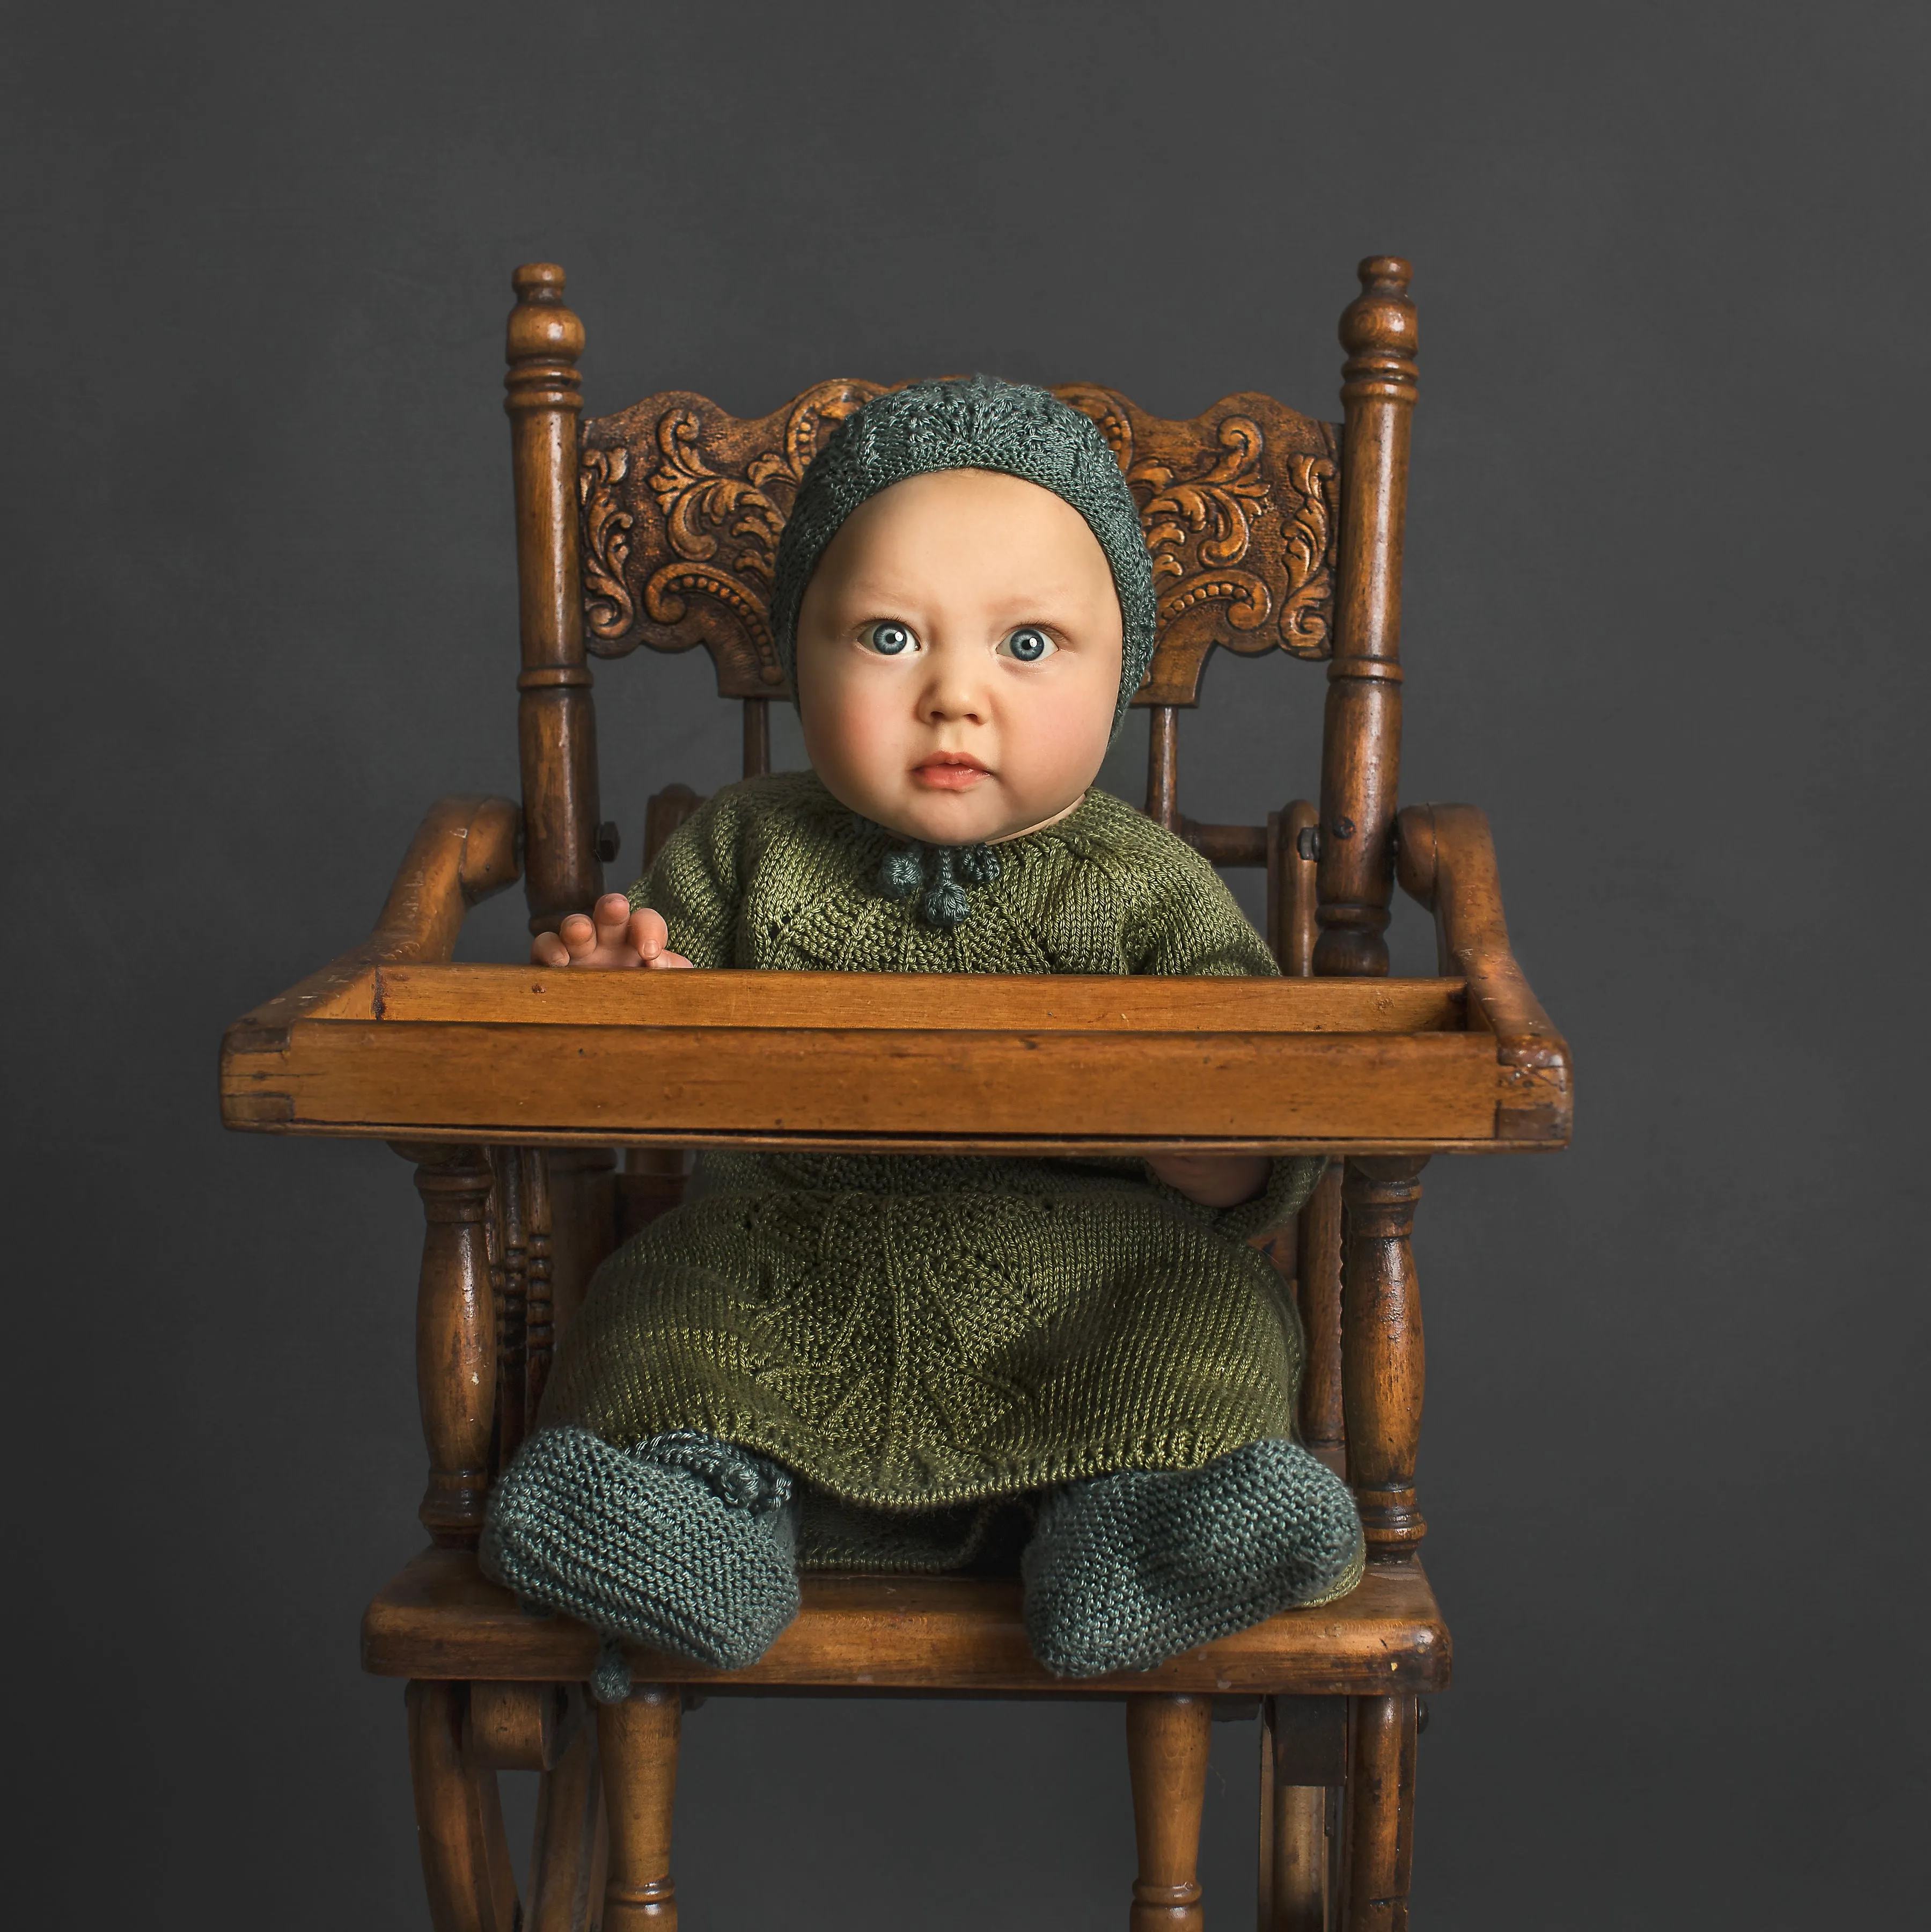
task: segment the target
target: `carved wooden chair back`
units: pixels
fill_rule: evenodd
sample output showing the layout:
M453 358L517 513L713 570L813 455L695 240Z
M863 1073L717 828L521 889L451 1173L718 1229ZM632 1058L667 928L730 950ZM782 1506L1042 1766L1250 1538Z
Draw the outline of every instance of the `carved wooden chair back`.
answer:
M1150 712L1147 812L1221 865L1267 868L1269 938L1287 972L1385 974L1400 731L1400 566L1417 329L1405 261L1379 256L1360 264L1361 293L1342 316L1344 423L1318 422L1259 394L1231 395L1187 422L1152 416L1113 390L1075 382L1054 392L1099 424L1139 504L1159 593L1159 642L1135 705ZM821 382L764 418L737 418L694 392L660 392L615 414L581 422L577 364L584 338L553 264L519 268L508 338L521 607L520 740L530 925L541 931L593 902L619 840L600 818L589 658L706 649L722 695L742 706L745 774L769 769L770 704L789 698L768 617L776 541L807 464L832 427L887 386L852 379ZM1328 680L1318 806L1297 805L1252 826L1195 824L1178 810L1177 717L1198 704L1205 660L1215 647L1327 662ZM696 800L681 787L653 800L645 857Z

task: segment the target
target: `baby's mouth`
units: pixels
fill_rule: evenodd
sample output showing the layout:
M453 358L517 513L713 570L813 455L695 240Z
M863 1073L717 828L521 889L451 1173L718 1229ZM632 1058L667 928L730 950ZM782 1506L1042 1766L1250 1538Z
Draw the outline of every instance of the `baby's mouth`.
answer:
M961 752L937 752L929 755L910 769L913 781L928 789L958 791L970 789L991 774L987 766L970 754Z

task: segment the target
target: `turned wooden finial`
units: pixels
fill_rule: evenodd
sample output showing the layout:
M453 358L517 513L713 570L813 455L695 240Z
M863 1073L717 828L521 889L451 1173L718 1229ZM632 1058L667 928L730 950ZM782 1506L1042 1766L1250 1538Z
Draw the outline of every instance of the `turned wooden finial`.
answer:
M506 323L505 407L511 418L517 528L522 669L518 680L526 856L525 884L533 931L552 930L564 915L587 908L601 892L602 880L591 674L585 661L577 517L578 440L581 398L577 362L586 340L581 321L564 304L565 271L553 262L522 264L511 277L517 300Z
M552 262L534 262L520 265L513 272L511 282L517 299L508 320L506 358L512 365L533 360L553 360L574 364L584 346L584 332L579 318L563 304L566 278L563 268Z
M1411 359L1416 351L1416 310L1407 296L1412 272L1410 263L1401 257L1384 256L1366 258L1357 268L1363 292L1345 310L1339 327L1340 340L1351 356L1364 356L1372 352Z

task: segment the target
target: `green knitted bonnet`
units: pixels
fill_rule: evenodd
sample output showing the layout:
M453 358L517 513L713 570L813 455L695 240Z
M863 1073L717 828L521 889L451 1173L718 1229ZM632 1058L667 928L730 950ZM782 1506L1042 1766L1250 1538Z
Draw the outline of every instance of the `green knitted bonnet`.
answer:
M1124 619L1123 662L1115 731L1150 664L1156 640L1156 604L1150 561L1134 500L1103 436L1089 418L1039 388L978 375L964 380L927 380L878 395L840 424L808 467L778 543L771 605L775 644L786 675L795 682L796 624L804 590L822 553L847 518L868 498L913 476L960 468L1002 472L1048 489L1079 512L1106 555Z

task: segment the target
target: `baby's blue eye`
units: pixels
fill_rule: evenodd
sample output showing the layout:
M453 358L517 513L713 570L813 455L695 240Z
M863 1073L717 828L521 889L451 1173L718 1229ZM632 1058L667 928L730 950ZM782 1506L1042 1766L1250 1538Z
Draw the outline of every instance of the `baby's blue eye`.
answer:
M1004 653L1023 662L1036 662L1053 653L1058 647L1043 631L1034 627L1023 627L1007 635L1000 648Z
M882 655L895 656L904 652L916 642L907 627L889 620L869 624L860 633L861 640L873 650Z

